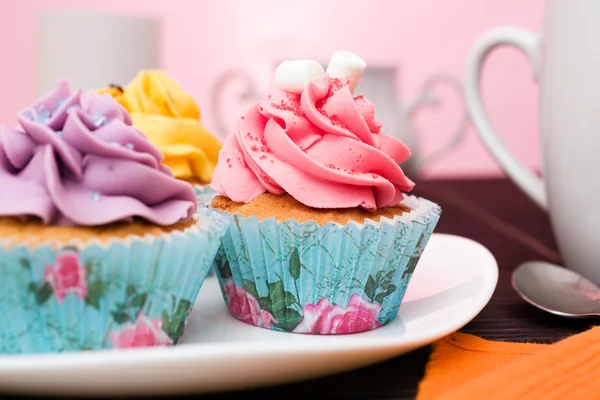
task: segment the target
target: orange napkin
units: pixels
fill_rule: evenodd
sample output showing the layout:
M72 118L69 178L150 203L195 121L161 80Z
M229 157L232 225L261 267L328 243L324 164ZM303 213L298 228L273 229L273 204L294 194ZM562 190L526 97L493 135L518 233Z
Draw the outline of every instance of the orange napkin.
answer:
M544 344L497 342L485 340L468 334L455 333L435 343L425 372L425 376L420 384L417 400L455 400L482 399L486 400L503 399L518 399L522 400L535 399L589 399L600 398L600 327L595 327L585 332L550 345Z

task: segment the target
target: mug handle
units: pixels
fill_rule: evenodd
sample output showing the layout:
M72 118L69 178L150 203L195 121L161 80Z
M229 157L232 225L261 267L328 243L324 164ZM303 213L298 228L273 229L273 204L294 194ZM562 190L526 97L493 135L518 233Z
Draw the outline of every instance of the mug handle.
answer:
M543 209L547 209L547 200L543 180L534 174L529 168L516 158L497 134L488 117L481 98L480 77L483 65L490 52L500 45L512 45L526 54L534 71L534 76L537 80L537 72L540 36L533 32L524 29L513 27L505 27L491 30L480 37L471 50L467 63L464 82L464 91L467 108L474 126L490 152L497 160L506 173L520 188L524 192Z
M244 101L250 101L259 99L260 97L254 80L250 74L244 70L232 69L224 72L218 76L210 91L211 95L211 108L216 120L217 129L220 135L226 137L231 133L225 122L225 118L223 114L222 105L222 99L225 89L229 84L237 79L241 80L245 83L245 87L243 91L240 95L239 100Z
M454 89L458 94L461 101L463 97L462 88L462 83L456 78L450 75L440 73L432 76L426 80L422 87L419 97L406 108L406 112L407 118L411 119L422 107L433 107L441 105L440 99L433 93L434 87L441 85L446 85ZM449 139L425 156L416 161L416 168L420 169L426 164L435 159L461 142L465 136L468 125L468 117L465 111L462 109L463 115Z

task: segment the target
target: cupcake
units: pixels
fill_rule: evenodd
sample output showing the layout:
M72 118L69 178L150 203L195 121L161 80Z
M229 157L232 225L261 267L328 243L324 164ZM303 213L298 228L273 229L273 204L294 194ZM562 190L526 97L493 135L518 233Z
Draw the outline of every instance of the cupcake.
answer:
M160 70L150 71L142 71L125 87L113 85L103 89L99 92L111 94L132 116L133 126L142 131L164 156L163 164L171 169L175 177L189 182L194 185L201 200L210 202L214 194L207 185L211 180L222 143L200 123L201 111L191 95L185 92L176 81Z
M348 52L335 52L326 72L316 61L286 61L277 68L273 89L239 119L234 133L227 138L221 151L211 186L218 193L211 205L232 220L215 260L215 269L229 313L247 324L279 331L312 334L348 334L376 329L392 321L396 316L410 280L441 213L440 207L430 201L407 194L415 185L404 174L399 165L411 155L409 150L400 140L380 132L384 124L376 119L373 105L362 96L353 97L353 91L366 65L360 57Z
M111 96L70 90L67 80L61 80L55 90L18 113L18 124L13 128L3 124L0 130L0 291L0 354L39 353L171 345L178 343L193 304L212 263L228 223L226 218L206 208L197 209L195 189L188 183L174 178L169 168L162 164L163 155L132 123L130 115Z

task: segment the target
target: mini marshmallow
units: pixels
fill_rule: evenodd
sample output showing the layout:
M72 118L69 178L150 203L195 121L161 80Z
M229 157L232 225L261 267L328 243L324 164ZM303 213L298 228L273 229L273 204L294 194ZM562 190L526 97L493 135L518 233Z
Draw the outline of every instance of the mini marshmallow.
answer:
M331 78L338 78L345 81L349 81L349 87L351 92L353 93L360 80L366 67L366 62L359 56L348 51L336 51L332 56L327 68L327 72Z
M284 61L278 66L275 72L275 85L280 89L289 93L300 94L304 89L305 83L312 81L316 82L321 80L324 78L325 72L321 64L313 60L295 60L293 61Z

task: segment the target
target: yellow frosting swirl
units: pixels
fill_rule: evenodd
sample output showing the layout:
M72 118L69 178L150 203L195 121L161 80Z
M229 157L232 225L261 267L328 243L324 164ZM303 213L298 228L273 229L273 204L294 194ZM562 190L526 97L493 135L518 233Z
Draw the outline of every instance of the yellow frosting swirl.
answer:
M111 86L100 90L101 93L108 93L113 97L131 114L134 126L144 133L147 137L163 154L165 158L163 163L169 167L177 178L199 183L210 183L222 144L200 122L201 112L193 98L181 88L177 82L160 70L141 71L125 88Z

